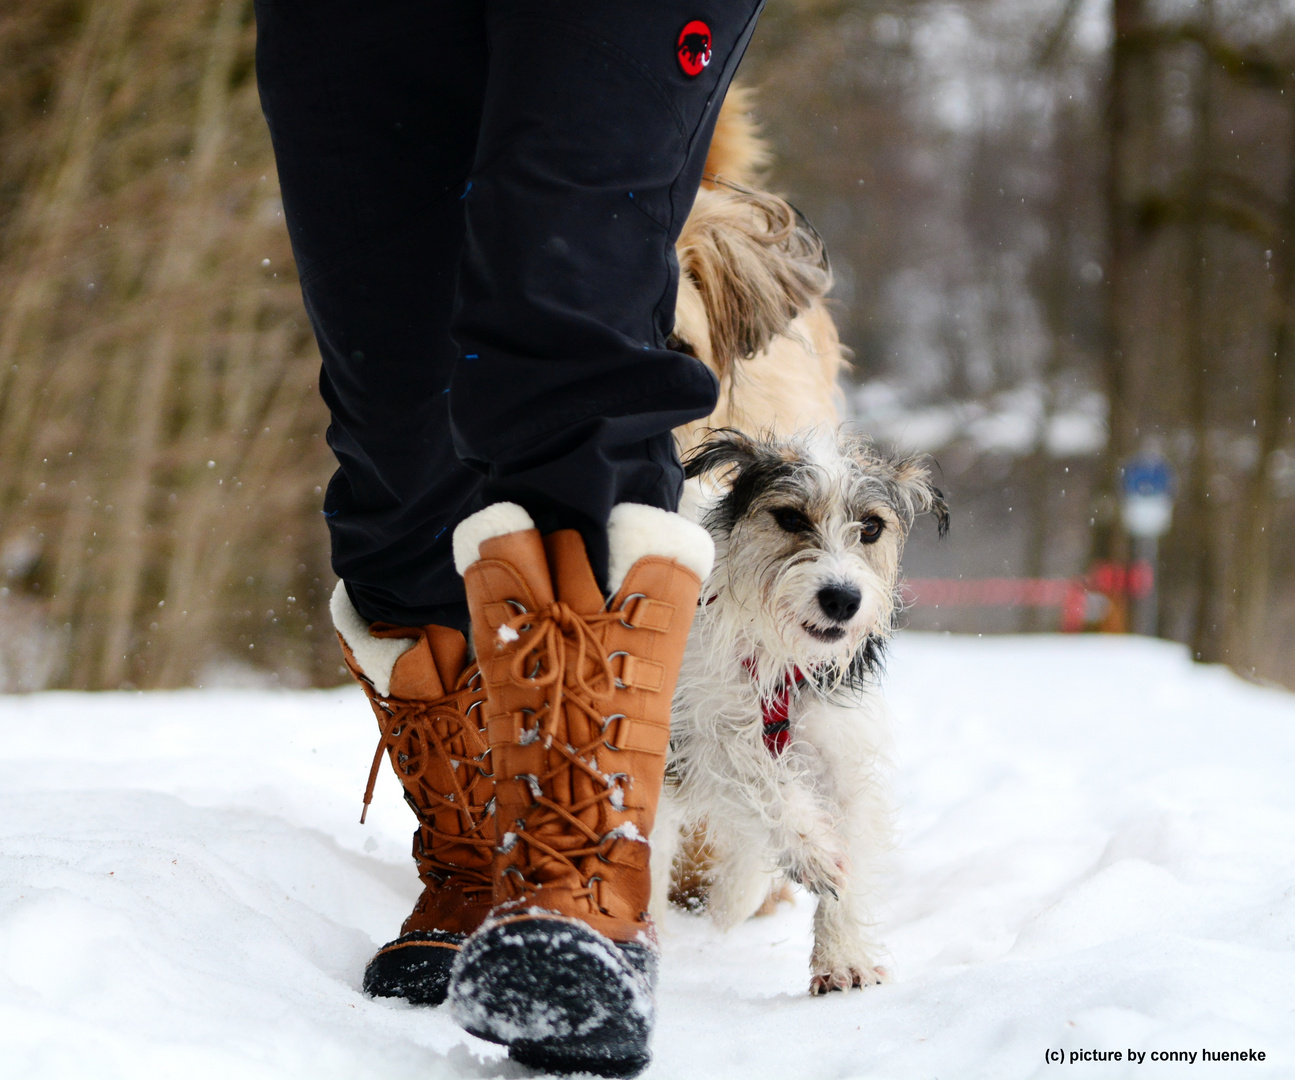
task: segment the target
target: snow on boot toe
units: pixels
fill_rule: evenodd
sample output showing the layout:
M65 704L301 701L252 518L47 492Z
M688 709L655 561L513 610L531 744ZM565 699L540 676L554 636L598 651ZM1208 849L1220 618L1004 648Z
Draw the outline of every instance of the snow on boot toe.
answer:
M366 994L376 997L399 997L417 1005L440 1005L445 999L452 966L466 935L433 930L405 934L381 948L370 961L364 973L363 989Z
M490 921L467 940L455 963L448 995L449 1008L457 1021L473 1035L509 1046L514 1061L556 1072L588 1072L605 1076L634 1076L650 1061L648 1044L654 1017L653 993L657 964L655 951L643 945L615 943L577 920L529 913Z

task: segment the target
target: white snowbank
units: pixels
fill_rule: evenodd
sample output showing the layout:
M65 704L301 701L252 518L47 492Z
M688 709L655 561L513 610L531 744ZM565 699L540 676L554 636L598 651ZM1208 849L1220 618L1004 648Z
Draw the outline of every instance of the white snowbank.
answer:
M1065 400L1048 404L1041 384L1030 383L995 394L988 402L968 401L921 405L910 404L902 387L879 379L856 386L850 393L852 420L882 442L933 454L962 439L978 451L1019 457L1034 452L1041 439L1048 453L1055 458L1091 456L1101 451L1107 443L1106 401L1097 393L1067 394Z
M721 936L703 920L675 914L667 926L653 1076L664 1078L1010 1078L1061 1072L1086 1077L1295 1076L1295 696L1247 685L1221 670L1192 667L1181 650L1158 642L1097 638L969 639L904 634L886 680L899 723L901 828L887 929L896 984L817 1000L807 997L810 899ZM366 827L358 824L360 798L377 730L357 687L331 692L208 692L0 697L0 1073L6 1077L363 1078L527 1076L437 1011L366 999L357 989L371 950L396 933L418 890L407 848L412 819L385 771ZM1045 1050L1153 1050L1262 1049L1265 1064L1045 1064Z

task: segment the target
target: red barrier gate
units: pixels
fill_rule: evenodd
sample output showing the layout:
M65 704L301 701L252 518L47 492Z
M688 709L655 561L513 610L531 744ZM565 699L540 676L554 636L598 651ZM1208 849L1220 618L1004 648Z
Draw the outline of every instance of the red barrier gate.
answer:
M1060 608L1062 632L1080 632L1088 623L1101 621L1103 614L1090 615L1093 600L1100 597L1107 601L1129 598L1139 599L1150 594L1154 583L1154 571L1149 561L1141 560L1131 564L1097 563L1084 578L911 579L904 584L905 599L916 605L991 607L1027 607Z

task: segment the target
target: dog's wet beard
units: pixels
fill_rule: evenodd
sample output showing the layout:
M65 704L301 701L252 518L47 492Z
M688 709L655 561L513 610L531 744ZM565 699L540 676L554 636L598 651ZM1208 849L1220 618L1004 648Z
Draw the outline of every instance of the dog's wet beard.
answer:
M812 680L817 688L826 694L836 690L855 691L877 684L884 672L887 644L887 640L879 635L869 635L851 657L847 665L829 664L813 672Z

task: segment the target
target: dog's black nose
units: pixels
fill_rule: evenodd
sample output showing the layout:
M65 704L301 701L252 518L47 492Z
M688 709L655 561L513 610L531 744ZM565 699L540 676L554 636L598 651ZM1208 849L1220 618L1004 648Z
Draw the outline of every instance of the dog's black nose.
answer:
M861 591L852 585L832 584L819 589L817 596L820 607L829 618L837 622L847 622L858 612L861 602Z

